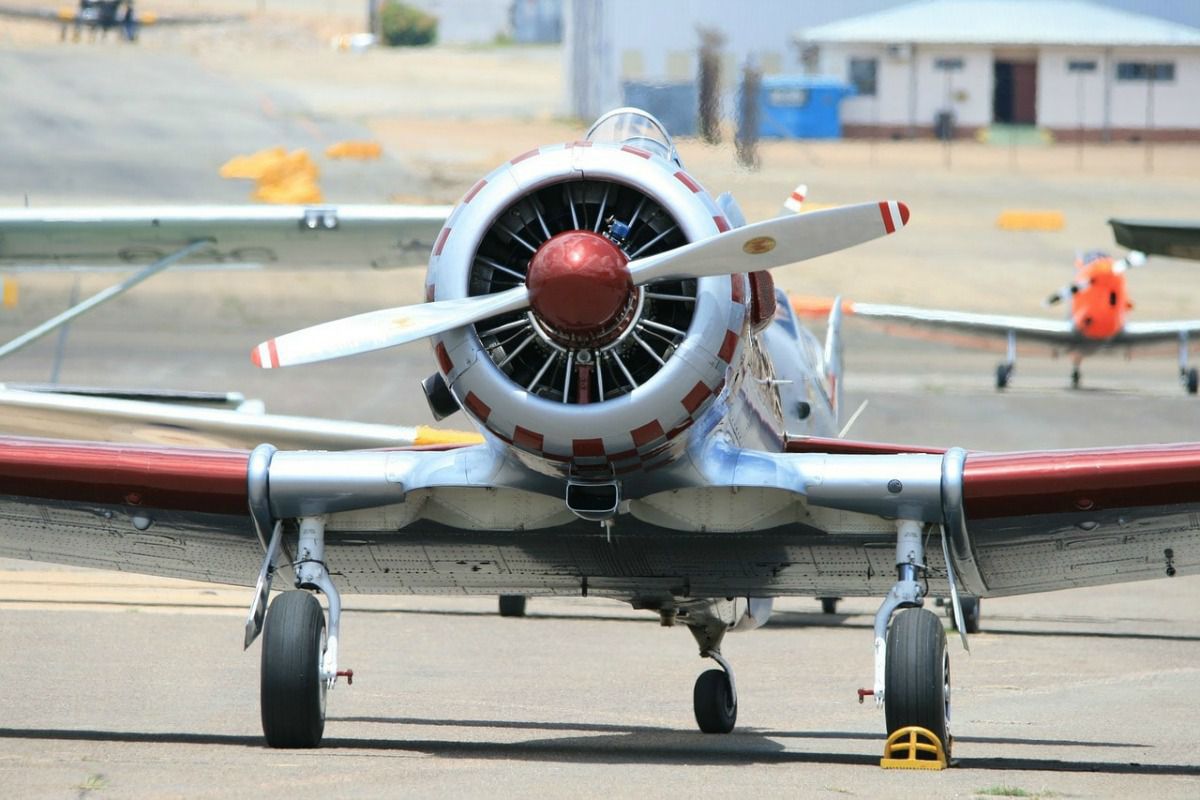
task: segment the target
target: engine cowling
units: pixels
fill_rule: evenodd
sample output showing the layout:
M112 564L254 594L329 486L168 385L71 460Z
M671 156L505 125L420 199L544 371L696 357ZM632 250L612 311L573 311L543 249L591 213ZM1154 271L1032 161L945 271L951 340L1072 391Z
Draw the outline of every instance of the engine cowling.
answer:
M432 339L439 369L459 405L491 434L513 446L529 464L546 471L577 474L619 474L654 465L680 451L685 432L721 393L746 333L748 291L744 275L660 281L633 288L623 262L674 248L728 229L727 220L710 195L671 158L619 142L583 141L531 150L498 168L471 188L450 216L432 252L426 298L439 301L494 293L525 283L535 296L531 307L443 334Z

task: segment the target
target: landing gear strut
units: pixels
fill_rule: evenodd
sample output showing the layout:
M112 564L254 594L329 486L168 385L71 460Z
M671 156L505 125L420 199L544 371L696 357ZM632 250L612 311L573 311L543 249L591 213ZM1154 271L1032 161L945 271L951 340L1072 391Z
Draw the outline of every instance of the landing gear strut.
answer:
M996 371L996 386L997 390L1004 390L1008 385L1015 367L1016 355L1016 337L1014 331L1009 331L1007 338L1007 349L1005 361L998 365Z
M338 673L337 658L341 607L339 594L324 564L324 517L306 517L301 520L294 581L300 591L289 591L280 595L271 603L262 628L263 638L260 698L263 730L268 746L283 748L311 748L319 745L323 735L326 711L326 694L341 673L352 679L352 672ZM280 531L277 524L263 569L264 574L272 571ZM318 591L326 596L328 603L328 626L324 612L312 591ZM259 605L257 598L251 613L251 625ZM257 597L265 598L270 581ZM252 640L248 630L247 643Z
M873 695L885 708L888 736L912 725L924 728L938 738L948 758L951 749L949 664L944 629L937 615L923 608L924 525L912 520L898 520L897 525L896 566L898 578L875 616L876 677Z
M1186 332L1181 332L1179 336L1179 358L1180 380L1188 394L1195 395L1200 387L1200 374L1197 369L1188 367L1188 336Z

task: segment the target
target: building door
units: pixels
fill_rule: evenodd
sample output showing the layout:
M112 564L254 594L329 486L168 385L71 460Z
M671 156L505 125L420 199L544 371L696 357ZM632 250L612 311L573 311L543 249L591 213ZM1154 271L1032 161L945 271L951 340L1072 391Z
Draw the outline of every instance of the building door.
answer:
M1036 102L1037 68L1036 62L998 61L994 61L993 121L998 123L1036 125Z

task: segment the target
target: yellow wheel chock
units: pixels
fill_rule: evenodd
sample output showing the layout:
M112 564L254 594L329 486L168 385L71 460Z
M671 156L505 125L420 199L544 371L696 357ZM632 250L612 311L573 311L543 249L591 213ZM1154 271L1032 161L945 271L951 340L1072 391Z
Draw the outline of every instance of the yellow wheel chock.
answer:
M880 762L881 767L887 769L909 769L942 770L947 767L947 756L942 744L938 737L927 729L917 726L905 726L890 734L885 744L884 755ZM892 757L898 753L907 753L906 757ZM927 755L922 759L919 754L932 754L932 759Z

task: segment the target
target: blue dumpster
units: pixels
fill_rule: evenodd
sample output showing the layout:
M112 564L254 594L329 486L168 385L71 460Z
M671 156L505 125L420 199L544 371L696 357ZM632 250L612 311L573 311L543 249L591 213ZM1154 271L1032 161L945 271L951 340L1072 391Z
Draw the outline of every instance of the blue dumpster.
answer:
M759 136L766 138L841 138L839 104L842 99L855 93L853 87L840 79L826 76L811 76L792 75L763 77L759 98Z

